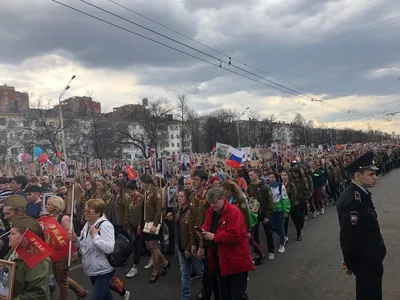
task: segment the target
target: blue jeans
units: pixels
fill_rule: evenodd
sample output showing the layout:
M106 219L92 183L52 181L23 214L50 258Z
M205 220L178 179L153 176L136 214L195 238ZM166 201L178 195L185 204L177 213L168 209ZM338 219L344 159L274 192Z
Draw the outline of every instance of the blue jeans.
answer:
M92 295L91 299L94 300L112 300L114 299L111 293L110 289L110 285L112 277L113 276L115 271L112 271L112 272L105 274L97 276L91 276L90 279L93 286Z
M272 231L276 232L279 235L280 239L280 245L284 245L285 239L284 220L284 213L282 212L274 212L271 217L270 220L272 228Z
M189 300L191 295L191 290L190 286L191 282L190 277L191 271L191 267L190 269L191 265L198 276L202 277L203 273L203 266L202 261L197 259L192 256L188 259L186 259L184 253L180 251L178 251L178 255L180 264L181 274L181 281L182 285L181 292L181 300Z

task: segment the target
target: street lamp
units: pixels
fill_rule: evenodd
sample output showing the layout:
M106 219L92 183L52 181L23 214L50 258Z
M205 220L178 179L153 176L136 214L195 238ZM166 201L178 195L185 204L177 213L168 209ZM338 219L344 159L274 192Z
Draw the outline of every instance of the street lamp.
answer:
M243 112L243 113L239 115L237 122L237 129L238 141L238 145L239 149L241 147L240 140L240 131L239 124L240 118L244 115L247 110L249 110L249 107L247 107Z
M63 154L65 162L67 162L67 156L66 147L65 134L63 117L62 110L61 100L64 95L70 87L70 82L71 84L72 80L77 76L73 75L68 83L62 91L59 96L59 111L61 130L62 142Z

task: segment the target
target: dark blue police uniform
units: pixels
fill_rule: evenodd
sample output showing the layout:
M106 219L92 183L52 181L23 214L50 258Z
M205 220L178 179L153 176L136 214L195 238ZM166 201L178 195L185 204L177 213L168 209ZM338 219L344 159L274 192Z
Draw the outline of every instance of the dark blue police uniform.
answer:
M345 190L338 199L337 206L340 228L340 242L343 254L343 258L346 265L349 270L353 271L356 277L356 300L382 300L382 291L383 261L386 254L386 248L381 234L376 212L371 197L371 193L353 182L345 189ZM373 164L373 160L374 154L370 151L359 158L346 167L350 174L354 174L361 170L370 170L377 171L377 169Z

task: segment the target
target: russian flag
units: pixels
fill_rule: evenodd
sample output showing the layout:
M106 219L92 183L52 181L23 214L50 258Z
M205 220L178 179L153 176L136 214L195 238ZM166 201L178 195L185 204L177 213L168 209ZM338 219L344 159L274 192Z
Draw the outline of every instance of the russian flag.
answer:
M229 157L226 162L226 165L229 166L236 168L239 168L241 164L243 156L244 153L236 148L230 147L230 153Z

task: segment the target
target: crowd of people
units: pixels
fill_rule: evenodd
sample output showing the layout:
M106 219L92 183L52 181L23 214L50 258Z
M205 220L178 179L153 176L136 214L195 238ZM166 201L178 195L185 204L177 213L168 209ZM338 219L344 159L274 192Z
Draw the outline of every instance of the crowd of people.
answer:
M61 175L51 180L46 174L42 177L18 175L12 178L0 178L0 193L1 213L3 224L2 233L12 232L0 238L0 257L18 263L13 299L49 299L56 283L60 289L59 300L67 300L70 288L79 300L89 297L89 292L68 276L68 257L56 262L45 260L30 270L13 250L22 234L28 228L41 237L41 228L36 220L44 215L52 215L65 229L79 251L71 254L71 260L76 261L81 256L83 269L93 285L91 296L92 300L113 299L111 291L115 291L124 299L130 299L130 292L124 288L124 281L117 277L109 256L113 252L117 237L123 234L133 245L133 264L126 275L127 280L139 274L138 266L142 257L149 257L144 269L152 269L148 284L156 284L161 277L166 276L171 265L167 257L177 254L180 262L181 280L181 300L191 299L191 277L200 276L203 288L198 293L199 299L210 300L213 294L215 299L230 300L248 299L246 291L249 271L263 264L266 259L273 260L276 254L285 255L289 223L294 223L298 243L302 240L305 221L324 215L324 207L335 203L351 179L345 170L346 165L369 149L360 148L349 152L336 152L318 156L301 156L299 160L289 160L281 159L252 168L246 160L240 168L217 167L206 171L203 165L193 166L191 174L187 176L176 175L167 183L163 177L142 173L138 179L129 179L127 173L121 169L114 172L113 176L95 177L86 170L82 170L73 182L63 182ZM400 152L395 148L384 146L375 151L375 163L384 175L400 165ZM268 241L266 247L260 244L260 225ZM171 196L169 192L171 187L175 188L177 203L170 205ZM48 198L43 211L43 199L48 193L53 194ZM275 245L274 232L280 239Z

